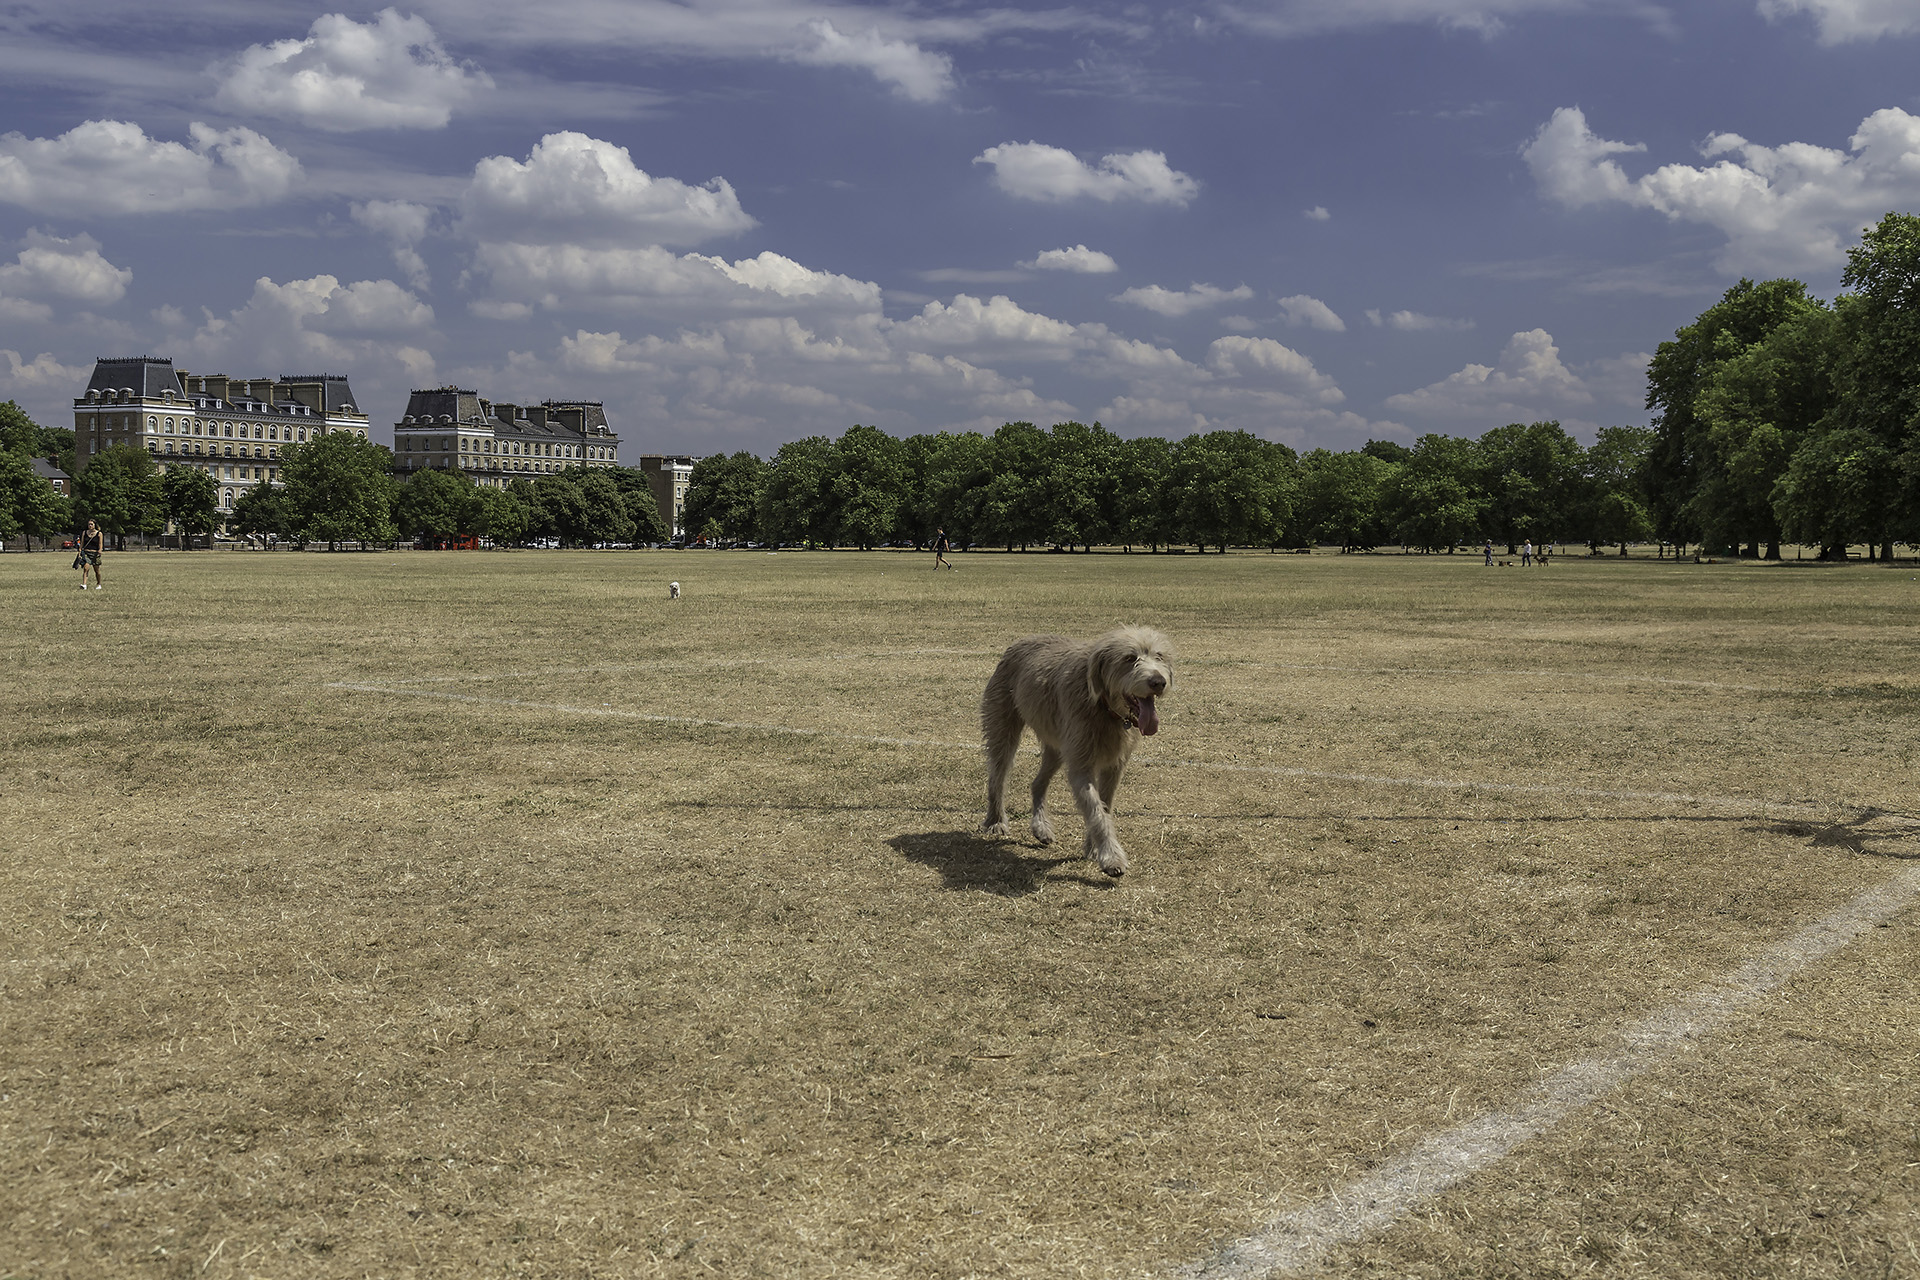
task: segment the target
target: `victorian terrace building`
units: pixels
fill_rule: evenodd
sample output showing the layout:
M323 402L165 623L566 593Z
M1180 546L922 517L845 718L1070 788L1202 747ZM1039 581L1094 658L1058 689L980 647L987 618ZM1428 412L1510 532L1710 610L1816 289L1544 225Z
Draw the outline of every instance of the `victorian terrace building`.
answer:
M144 448L162 467L189 466L209 472L220 484L220 507L230 511L240 492L275 480L282 448L344 430L364 440L368 434L368 417L358 410L345 374L284 375L278 378L241 379L176 371L169 358L99 358L84 396L75 400L76 470L83 471L93 456L116 444Z
M412 390L404 418L394 426L396 472L404 476L428 468L462 469L478 484L503 489L510 480L577 467L608 468L618 466L619 439L609 428L601 401L544 401L537 405L495 403L466 388L448 387Z

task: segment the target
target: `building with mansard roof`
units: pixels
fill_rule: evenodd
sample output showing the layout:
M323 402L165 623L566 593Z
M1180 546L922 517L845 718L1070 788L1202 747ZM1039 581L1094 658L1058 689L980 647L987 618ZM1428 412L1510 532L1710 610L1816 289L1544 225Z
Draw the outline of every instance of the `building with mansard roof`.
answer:
M610 468L618 465L619 437L610 430L601 401L545 401L533 406L494 402L471 390L449 386L412 390L404 417L394 425L396 472L404 477L428 468L458 469L483 486L502 488L512 480L576 467Z
M220 509L231 510L239 495L251 487L277 480L281 449L343 430L367 440L369 420L358 408L345 374L317 374L248 379L176 371L170 358L98 358L85 394L74 401L77 471L83 471L92 457L116 444L144 448L161 467L186 466L208 471L220 486Z

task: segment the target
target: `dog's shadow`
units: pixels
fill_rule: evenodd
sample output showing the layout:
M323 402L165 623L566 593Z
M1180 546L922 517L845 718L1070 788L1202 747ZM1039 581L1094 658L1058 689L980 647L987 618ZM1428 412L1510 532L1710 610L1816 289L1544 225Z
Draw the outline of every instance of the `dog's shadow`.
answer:
M1049 883L1078 883L1109 890L1114 886L1111 877L1077 870L1093 866L1078 856L1034 856L1022 846L973 831L962 830L901 834L886 841L910 861L931 867L942 875L942 889L988 893L1004 896L1029 896Z

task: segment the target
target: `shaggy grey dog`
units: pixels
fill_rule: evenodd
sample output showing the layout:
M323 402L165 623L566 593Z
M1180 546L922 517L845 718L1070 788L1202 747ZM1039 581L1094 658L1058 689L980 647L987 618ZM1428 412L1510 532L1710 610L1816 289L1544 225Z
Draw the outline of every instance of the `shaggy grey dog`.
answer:
M989 835L1010 835L1004 804L1005 787L1024 728L1031 726L1042 747L1042 760L1032 786L1031 832L1043 845L1054 840L1045 794L1054 775L1064 764L1071 793L1085 822L1084 853L1112 877L1125 874L1128 855L1115 836L1112 820L1113 798L1123 770L1141 736L1158 732L1157 698L1170 690L1173 677L1171 649L1166 637L1152 628L1126 625L1086 644L1058 636L1033 636L1016 641L1005 652L988 683L982 702L983 743L987 759L987 811L984 828Z

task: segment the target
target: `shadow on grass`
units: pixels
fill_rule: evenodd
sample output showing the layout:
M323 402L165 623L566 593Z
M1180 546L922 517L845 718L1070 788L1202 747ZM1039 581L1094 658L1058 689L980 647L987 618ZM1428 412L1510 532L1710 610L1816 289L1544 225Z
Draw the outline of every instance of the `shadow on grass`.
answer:
M1093 869L1092 864L1077 856L1032 856L1021 846L969 830L902 834L886 841L911 861L931 867L942 875L942 889L990 893L1005 896L1025 896L1035 893L1046 883L1077 883L1110 890L1115 881Z

